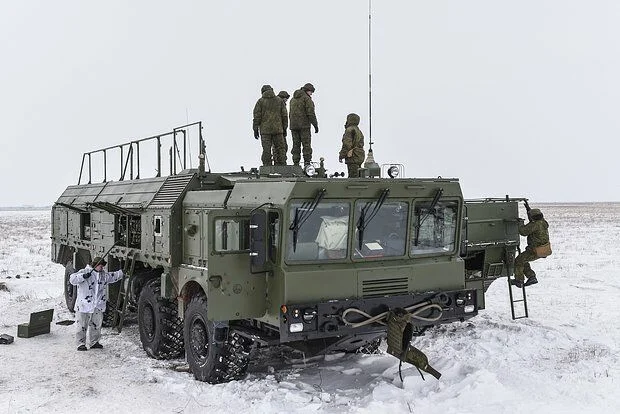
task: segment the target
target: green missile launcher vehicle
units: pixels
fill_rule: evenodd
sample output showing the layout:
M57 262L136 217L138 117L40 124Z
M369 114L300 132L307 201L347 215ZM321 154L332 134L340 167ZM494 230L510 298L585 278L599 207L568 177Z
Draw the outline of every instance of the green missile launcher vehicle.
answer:
M51 260L66 266L64 285L67 306L73 311L76 291L68 281L69 274L107 252L108 270L124 269L127 277L110 287L105 322L121 331L124 315L136 311L142 345L148 355L157 359L186 357L191 372L198 380L216 383L244 377L253 349L282 344L304 351L306 355L376 348L388 332L388 316L393 309L406 310L408 323L390 334L408 332L402 345L387 352L406 359L408 340L432 326L470 319L485 307L485 291L495 279L512 275L518 243L518 199L498 198L464 201L459 180L442 178L402 178L402 166L370 164L360 170L360 178L328 177L322 162L304 169L297 166L276 166L229 173L212 173L208 167L201 122L177 127L173 131L84 154L78 184L67 187L52 208ZM155 152L154 177L143 178L145 149L148 145ZM198 137L198 168L188 166L190 136ZM108 180L110 160L116 160L121 169L117 180ZM417 349L410 349L413 361L424 360ZM93 182L95 160L101 181Z

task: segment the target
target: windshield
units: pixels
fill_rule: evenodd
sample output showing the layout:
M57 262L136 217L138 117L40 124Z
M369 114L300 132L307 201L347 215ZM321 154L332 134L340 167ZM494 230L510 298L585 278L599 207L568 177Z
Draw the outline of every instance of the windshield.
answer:
M408 210L408 203L400 201L389 201L383 203L378 210L372 221L366 221L362 237L361 243L359 243L359 225L354 243L354 258L367 258L391 256L401 256L405 254ZM355 221L358 222L363 212L368 210L368 206L372 205L377 200L358 200L355 204Z
M286 261L308 261L342 259L348 256L348 242L350 207L348 203L340 202L322 202L315 207L313 212L297 230L296 238L293 235L294 229L289 228L287 242ZM289 223L295 223L295 217L305 213L302 209L307 209L307 203L300 202L292 203L289 210Z
M442 201L438 202L432 208L432 201L426 202L416 202L414 210L414 216L412 227L411 254L416 255L439 253L443 253L451 251L455 248L455 242L457 226L457 217L458 205L456 201Z

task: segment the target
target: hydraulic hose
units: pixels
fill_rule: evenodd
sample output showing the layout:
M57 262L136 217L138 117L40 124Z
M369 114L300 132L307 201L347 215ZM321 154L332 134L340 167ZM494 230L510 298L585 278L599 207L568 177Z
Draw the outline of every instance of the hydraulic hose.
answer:
M346 326L355 328L375 323L379 323L383 325L387 325L384 321L387 317L389 311L384 312L374 316L372 316L365 312L355 308L347 308L342 315L342 320ZM427 322L435 322L441 319L443 310L441 306L433 303L429 301L425 301L405 308L406 311L410 313L412 318ZM367 319L356 323L348 321L346 316L350 313L355 313L366 317ZM433 318L418 316L422 313L431 309L435 309L439 311L439 315Z

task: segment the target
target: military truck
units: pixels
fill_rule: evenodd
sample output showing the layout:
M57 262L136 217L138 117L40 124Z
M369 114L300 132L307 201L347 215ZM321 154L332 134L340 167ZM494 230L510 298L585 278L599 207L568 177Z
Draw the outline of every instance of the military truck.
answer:
M414 334L422 334L427 327L470 319L485 307L485 291L495 279L513 274L515 252L519 242L517 226L519 200L507 197L465 201L457 178L402 178L402 166L366 163L358 178L328 177L323 165L266 167L227 173L210 172L200 122L174 128L173 131L84 154L78 184L67 187L52 208L51 260L66 266L64 283L67 306L73 310L76 289L68 283L68 275L90 262L93 257L108 254L108 270L125 269L125 280L110 287L105 320L121 329L124 314L136 312L142 346L150 357L162 359L185 357L195 379L216 383L241 378L246 372L252 349L284 344L309 354L375 349L386 334L386 314L393 308L404 308L410 315ZM156 176L141 178L140 148L154 142ZM110 181L107 165L114 151L120 154L119 179ZM198 137L198 168L188 165L190 135ZM101 183L93 180L94 157L102 158ZM163 164L170 166L167 174L163 172Z

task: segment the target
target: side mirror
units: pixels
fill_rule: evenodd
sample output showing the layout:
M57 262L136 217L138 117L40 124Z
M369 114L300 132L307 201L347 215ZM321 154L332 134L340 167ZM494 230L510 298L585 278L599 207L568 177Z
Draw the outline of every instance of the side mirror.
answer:
M267 259L267 247L266 243L267 223L267 216L265 211L261 210L257 210L251 214L249 228L250 272L253 273L263 273L271 269L271 266Z

